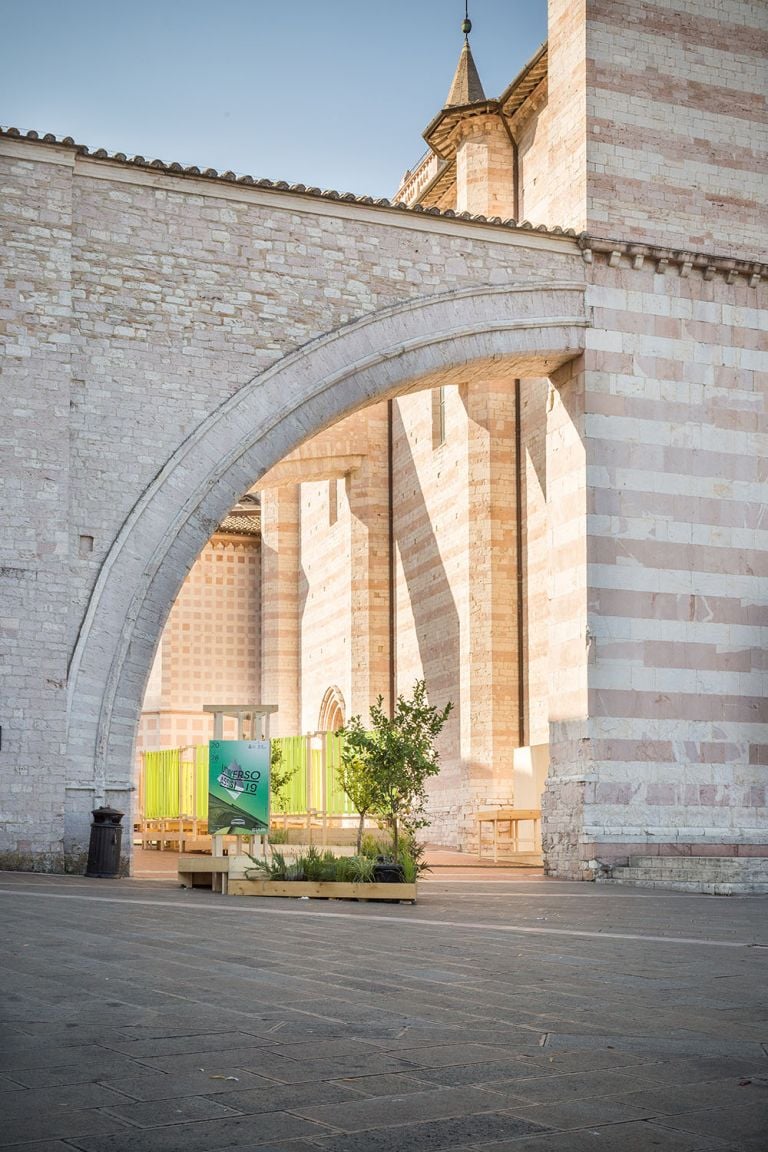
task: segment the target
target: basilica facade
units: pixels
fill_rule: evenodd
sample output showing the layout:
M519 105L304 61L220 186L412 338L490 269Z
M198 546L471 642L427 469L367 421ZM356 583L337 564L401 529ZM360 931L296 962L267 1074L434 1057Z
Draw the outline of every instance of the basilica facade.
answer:
M69 291L74 353L50 342L41 305L20 309L35 338L25 341L61 398L61 463L70 509L56 552L43 549L51 520L26 526L19 539L40 593L67 609L51 676L17 685L17 719L0 753L26 777L43 775L54 745L64 749L46 793L44 830L30 820L20 787L11 787L3 827L7 851L36 856L82 840L87 804L106 799L129 807L137 750L196 743L210 736L202 704L256 702L278 706L273 733L288 735L334 729L381 695L388 704L423 677L432 703L455 705L440 742L441 771L431 790L432 840L471 849L481 808L540 801L545 862L551 874L589 879L612 874L636 858L689 857L699 884L714 857L737 886L756 887L768 868L765 485L767 351L765 250L768 155L764 59L768 26L765 7L742 0L549 0L549 40L498 97L486 95L466 38L446 102L425 130L426 154L389 203L115 155L11 131L0 142L13 196L68 219L69 230L21 248L21 276ZM28 669L45 667L23 576L9 577ZM39 722L31 739L20 720L30 706ZM150 393L161 419L144 411Z

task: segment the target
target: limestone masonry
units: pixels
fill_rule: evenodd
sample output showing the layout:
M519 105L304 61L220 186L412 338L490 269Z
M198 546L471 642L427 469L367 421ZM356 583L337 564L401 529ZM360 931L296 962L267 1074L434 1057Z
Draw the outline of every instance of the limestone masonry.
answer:
M548 768L542 799L545 866L557 876L655 882L665 871L650 858L688 856L683 883L705 888L715 874L737 890L768 884L767 428L768 354L768 5L750 0L549 0L549 41L498 98L487 98L466 45L446 104L426 129L427 154L389 202L107 153L9 128L0 135L4 269L1 285L2 380L0 867L62 867L84 850L91 808L105 802L131 812L137 747L169 747L209 738L201 707L216 696L278 704L277 733L294 734L328 728L426 677L431 700L456 705L441 743L442 770L431 793L433 840L472 848L479 808L521 801L512 766L520 748Z

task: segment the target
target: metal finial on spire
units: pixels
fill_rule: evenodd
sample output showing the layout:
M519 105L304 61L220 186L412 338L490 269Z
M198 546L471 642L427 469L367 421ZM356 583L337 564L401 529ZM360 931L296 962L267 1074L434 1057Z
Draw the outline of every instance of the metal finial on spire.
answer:
M456 107L485 101L485 97L469 44L469 33L472 27L468 12L468 6L469 0L465 0L465 19L462 24L465 41L461 51L458 64L445 107Z

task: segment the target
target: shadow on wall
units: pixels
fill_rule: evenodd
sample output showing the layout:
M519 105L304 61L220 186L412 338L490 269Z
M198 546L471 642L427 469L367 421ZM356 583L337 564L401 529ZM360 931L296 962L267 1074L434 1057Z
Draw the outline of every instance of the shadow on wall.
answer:
M522 558L520 573L521 614L520 625L521 662L523 671L523 743L530 745L548 742L549 690L548 686L549 614L550 585L547 492L547 416L551 385L547 378L530 378L520 380L519 411L519 486L516 491L520 520L519 547Z
M460 621L452 591L433 529L410 444L398 407L393 404L393 435L396 446L395 467L395 541L404 575L415 628L421 666L431 702L441 706L450 700L454 706L439 740L440 757L454 762L458 774L461 755ZM398 677L398 691L407 695L412 685L403 683L402 677Z

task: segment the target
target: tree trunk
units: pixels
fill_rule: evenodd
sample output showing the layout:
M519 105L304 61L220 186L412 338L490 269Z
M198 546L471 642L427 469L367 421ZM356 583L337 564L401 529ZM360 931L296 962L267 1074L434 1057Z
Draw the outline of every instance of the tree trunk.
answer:
M362 852L362 842L364 830L365 817L365 813L361 813L359 816L359 821L357 833L357 855L360 856Z

